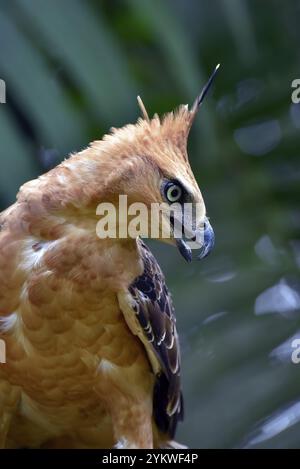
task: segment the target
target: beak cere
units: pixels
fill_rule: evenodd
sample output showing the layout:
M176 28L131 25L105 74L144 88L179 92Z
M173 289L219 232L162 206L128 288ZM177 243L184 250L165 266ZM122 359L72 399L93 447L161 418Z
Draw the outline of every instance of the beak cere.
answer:
M204 229L203 245L202 245L200 253L197 257L197 259L202 259L204 258L210 253L214 246L215 242L215 237L213 229L210 224L208 220L209 219L206 219Z

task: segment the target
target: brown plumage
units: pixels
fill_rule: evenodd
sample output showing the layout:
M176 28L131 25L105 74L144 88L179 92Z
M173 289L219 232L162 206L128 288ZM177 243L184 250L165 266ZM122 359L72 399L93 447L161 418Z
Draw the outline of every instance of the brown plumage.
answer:
M163 178L180 180L194 202L200 203L205 217L204 203L188 161L186 142L193 115L185 106L168 115L161 121L158 117L141 119L135 124L114 131L81 152L73 155L51 171L22 187L14 204L0 215L0 338L6 341L7 364L0 364L0 447L60 447L107 448L116 445L120 447L149 448L167 445L174 436L176 425L183 412L180 384L180 354L173 307L161 270L148 248L138 239L99 239L96 234L96 206L103 201L116 202L119 194L127 194L129 203L137 201L147 204L163 201L161 186Z

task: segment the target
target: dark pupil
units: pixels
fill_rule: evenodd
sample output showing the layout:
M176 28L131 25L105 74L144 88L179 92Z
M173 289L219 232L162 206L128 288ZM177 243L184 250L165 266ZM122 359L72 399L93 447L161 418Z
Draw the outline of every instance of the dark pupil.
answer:
M174 187L171 191L171 197L173 198L177 198L179 194L179 189L175 187L175 189Z

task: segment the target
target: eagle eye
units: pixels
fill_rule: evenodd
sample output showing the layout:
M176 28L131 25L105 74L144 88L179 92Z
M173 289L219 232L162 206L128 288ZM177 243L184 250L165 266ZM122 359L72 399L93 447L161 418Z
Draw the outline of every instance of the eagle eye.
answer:
M165 184L164 191L164 193L165 197L169 203L173 203L182 201L182 200L184 193L183 189L179 183L171 181L170 181Z

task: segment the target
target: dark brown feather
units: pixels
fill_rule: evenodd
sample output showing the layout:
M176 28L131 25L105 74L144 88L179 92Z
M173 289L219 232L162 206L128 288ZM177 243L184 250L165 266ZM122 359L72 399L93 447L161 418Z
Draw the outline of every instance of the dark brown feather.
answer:
M180 350L176 327L176 320L170 294L166 286L164 276L155 258L149 249L143 242L139 240L144 267L144 272L132 284L129 289L134 301L134 311L154 353L161 367L161 371L156 377L153 401L153 410L155 419L159 429L168 434L173 438L178 420L183 420L183 402L180 381Z

